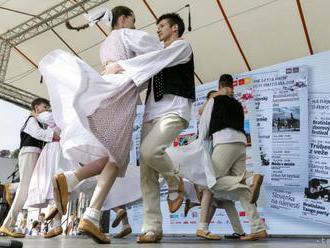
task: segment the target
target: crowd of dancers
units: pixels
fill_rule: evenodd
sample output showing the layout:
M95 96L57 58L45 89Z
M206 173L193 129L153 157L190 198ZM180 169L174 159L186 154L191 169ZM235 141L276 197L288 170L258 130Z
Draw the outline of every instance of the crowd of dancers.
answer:
M259 240L267 237L266 226L258 214L256 205L263 176L245 171L246 139L244 129L244 113L241 105L233 96L233 78L226 73L220 77L218 90L210 94L200 113L198 138L189 145L173 149L171 145L175 139L188 125L191 115L192 104L195 99L194 60L192 48L188 41L181 39L185 29L184 22L178 14L170 13L160 16L157 21L158 39L145 32L135 29L135 16L132 10L124 6L117 6L111 10L99 9L88 15L88 25L74 27L68 22L67 28L78 30L86 28L100 21L111 27L111 32L101 45L100 56L103 67L101 75L80 59L62 50L55 50L46 55L39 64L39 69L47 84L50 101L42 98L35 99L32 103L32 112L21 130L21 144L19 158L20 183L6 187L8 202L12 202L10 193L17 191L9 212L0 228L0 232L8 236L22 238L23 234L14 231L17 216L23 206L38 207L52 205L46 219L53 219L53 227L44 236L48 238L58 236L63 232L61 224L62 216L67 213L68 202L78 197L80 191L91 196L90 204L79 221L78 230L90 236L98 243L110 243L110 237L100 229L101 210L113 209L117 215L113 227L122 222L122 230L116 236L121 238L133 232L127 218L125 205L143 198L143 224L141 233L137 238L137 243L153 243L161 241L163 234L160 204L160 186L165 183L168 188L168 208L171 213L177 212L186 197L185 214L195 205L201 205L200 221L196 232L197 236L207 239L220 240L220 236L209 232L208 226L217 208L224 208L235 232L231 237L243 240ZM139 92L147 86L147 91L140 146L140 166L128 166L136 108L140 100ZM239 201L249 220L251 227L250 235L244 234L234 202Z

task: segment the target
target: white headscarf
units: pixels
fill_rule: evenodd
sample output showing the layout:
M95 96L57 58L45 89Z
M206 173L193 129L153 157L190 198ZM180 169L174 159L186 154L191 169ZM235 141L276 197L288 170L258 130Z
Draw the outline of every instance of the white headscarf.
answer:
M112 11L104 7L105 8L100 8L93 11L89 13L84 15L84 17L88 20L89 26L93 26L95 24L99 21L102 21L105 25L110 26L111 26L112 21L113 17Z

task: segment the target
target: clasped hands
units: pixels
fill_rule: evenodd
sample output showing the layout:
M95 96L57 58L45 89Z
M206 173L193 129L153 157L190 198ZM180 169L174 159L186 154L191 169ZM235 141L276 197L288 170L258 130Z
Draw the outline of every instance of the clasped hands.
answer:
M116 74L122 73L125 70L116 62L109 62L111 63L107 63L103 66L102 70L101 75Z

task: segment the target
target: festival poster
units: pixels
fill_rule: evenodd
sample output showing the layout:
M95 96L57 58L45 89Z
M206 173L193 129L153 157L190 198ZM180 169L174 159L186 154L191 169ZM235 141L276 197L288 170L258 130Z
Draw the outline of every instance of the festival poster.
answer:
M244 112L244 129L246 136L247 140L246 159L246 166L247 170L257 172L260 170L261 164L258 131L256 117L257 117L256 112L256 106L255 102L254 97L253 83L251 78L240 78L234 81L234 96L237 100L241 102Z
M304 195L301 189L296 188L274 187L267 187L267 194L265 194L265 208L267 212L271 212L282 215L286 215L292 217L299 218L301 214L302 208L302 204L304 199Z
M254 88L257 93L267 90L273 90L272 107L272 153L270 157L271 161L271 179L268 183L274 186L305 187L308 177L308 86L308 72L306 67L294 67L276 71L256 74L252 76L254 80Z
M330 224L330 219L329 215L330 211L330 131L330 104L329 93L321 93L317 94L315 93L310 95L310 118L309 122L310 124L309 135L310 139L309 144L309 177L308 184L304 190L304 194L305 198L303 204L302 217L318 222Z
M283 82L283 86L275 91L273 97L273 111L272 160L272 171L271 180L273 186L279 186L302 187L306 185L308 176L308 91L307 70L298 67L296 68L287 68L285 71L285 79L278 81L279 84Z
M263 185L271 185L271 167L272 145L272 124L273 102L273 90L264 90L255 92L255 100L257 116L257 123L259 142L260 153L261 163L262 168L258 171L264 173L264 178Z

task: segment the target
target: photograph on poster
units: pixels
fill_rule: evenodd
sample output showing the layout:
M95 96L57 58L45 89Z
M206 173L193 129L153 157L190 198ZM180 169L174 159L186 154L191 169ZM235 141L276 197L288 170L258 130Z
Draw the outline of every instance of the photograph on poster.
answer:
M326 202L330 202L330 186L328 180L324 179L314 178L310 180L309 179L308 188L305 188L305 197L310 199L314 199L314 200L318 199L322 200Z
M300 110L299 106L293 106L291 107L286 107L276 108L278 107L273 108L273 131L278 132L289 132L300 131Z
M305 80L301 80L301 81L298 80L294 82L295 83L289 86L290 87L284 86L283 85L283 90L288 90L292 91L302 88L307 87L307 84Z
M270 165L270 161L269 154L268 154L265 152L264 151L263 147L260 146L260 155L262 164L260 165L264 166L268 166Z

